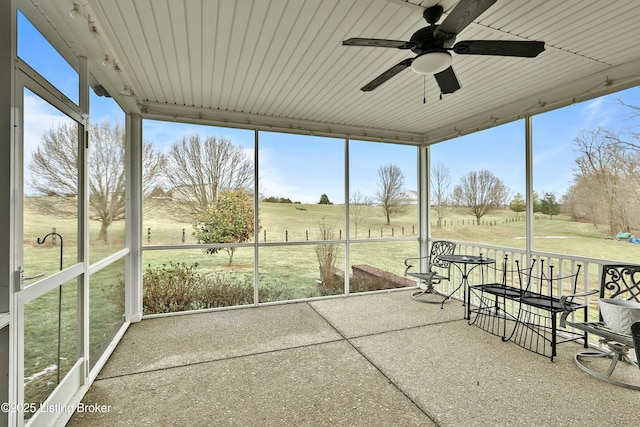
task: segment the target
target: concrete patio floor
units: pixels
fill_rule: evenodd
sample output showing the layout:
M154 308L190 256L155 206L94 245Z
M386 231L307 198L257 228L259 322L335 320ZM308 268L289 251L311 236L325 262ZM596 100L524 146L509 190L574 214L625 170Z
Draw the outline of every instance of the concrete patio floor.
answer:
M108 413L75 413L68 426L180 426L203 425L270 426L290 425L395 426L599 426L637 426L640 418L640 392L610 385L584 373L575 366L572 356L583 347L572 343L561 344L555 362L487 333L465 321L460 301L448 303L442 311L438 305L420 303L409 298L410 291L392 292L143 320L131 326L85 397L85 404L109 405ZM627 364L622 372L640 382L640 371Z

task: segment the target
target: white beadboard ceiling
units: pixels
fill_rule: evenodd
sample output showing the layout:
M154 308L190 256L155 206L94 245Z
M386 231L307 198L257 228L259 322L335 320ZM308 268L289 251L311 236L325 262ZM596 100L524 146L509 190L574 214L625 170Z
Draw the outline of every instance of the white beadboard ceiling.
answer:
M640 84L640 2L633 0L499 0L457 36L457 41L473 39L544 40L546 50L535 59L461 55L453 57L453 66L463 88L441 98L433 76L425 79L408 68L372 92L360 92L361 87L389 67L415 54L406 50L341 45L343 39L358 37L408 40L415 31L427 25L420 10L439 3L447 14L458 0L75 0L82 17L70 18L73 0L19 0L19 4L30 18L45 26L44 32L68 58L81 55L89 57L93 78L128 110L153 118L167 117L237 126L345 135L366 139L431 143ZM120 94L126 85L133 95Z

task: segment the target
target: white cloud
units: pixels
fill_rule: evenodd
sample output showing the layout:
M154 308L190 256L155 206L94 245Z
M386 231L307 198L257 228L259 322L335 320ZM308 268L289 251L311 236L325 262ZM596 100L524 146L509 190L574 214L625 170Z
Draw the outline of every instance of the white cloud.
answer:
M63 123L68 123L73 121L41 98L31 93L26 92L24 96L24 158L25 165L28 165L32 153L39 144L44 133L53 127L56 127Z
M34 190L29 186L30 166L33 153L40 144L43 136L47 131L64 123L73 123L73 119L68 117L44 100L31 92L25 91L24 98L23 148L24 186L24 190L26 194L31 194Z
M618 102L615 93L614 95L604 96L591 101L587 101L586 105L583 111L583 128L598 128L596 127L609 128L616 127L619 123L621 116L620 106Z
M601 119L601 113L603 105L603 98L598 98L588 102L584 109L584 119L586 123L592 123Z

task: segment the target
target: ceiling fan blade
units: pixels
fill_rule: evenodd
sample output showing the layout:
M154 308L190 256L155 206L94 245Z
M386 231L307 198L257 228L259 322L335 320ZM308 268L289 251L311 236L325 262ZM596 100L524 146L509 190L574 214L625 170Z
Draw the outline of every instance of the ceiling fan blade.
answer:
M483 13L498 0L460 0L458 3L434 32L434 36L437 38L448 39L458 34L474 20Z
M413 43L403 41L395 40L382 39L360 38L352 38L343 41L342 44L346 46L358 46L381 47L389 48L408 49L414 47Z
M373 90L382 84L402 71L410 66L414 59L415 58L406 59L390 68L375 78L370 82L360 89L365 92Z
M538 56L544 49L544 42L538 41L497 40L470 40L456 43L453 47L453 51L458 54L485 55L524 57L528 57L532 58Z
M451 66L443 71L434 75L435 78L440 88L442 94L447 94L452 93L461 88L458 80Z

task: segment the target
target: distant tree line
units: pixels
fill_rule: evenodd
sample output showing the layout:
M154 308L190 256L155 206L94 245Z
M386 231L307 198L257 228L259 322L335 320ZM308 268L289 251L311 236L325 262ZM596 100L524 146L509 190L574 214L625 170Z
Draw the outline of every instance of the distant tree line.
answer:
M290 198L273 196L267 196L269 197L265 197L261 200L264 202L273 203L296 204L301 204L301 202L299 201L292 201Z
M577 219L591 221L595 227L605 226L609 233L627 232L640 227L636 213L640 208L640 132L618 132L600 127L582 131L573 141L578 156L575 161L573 184L560 199L555 193L547 191L540 197L534 191L533 210L553 217L563 211ZM161 153L148 142L143 142L143 190L146 206L152 206L154 201L170 197L179 202L172 204L173 214L196 222L193 229L200 230L209 220L203 216L214 211L222 190L239 190L249 196L253 194L254 167L251 158L243 148L224 138L191 134L173 143L167 153ZM28 169L27 186L43 197L33 198L39 209L58 215L78 214L74 196L78 194L78 133L76 125L61 124L48 130L34 151ZM98 237L104 239L111 224L124 218L126 197L125 186L124 131L120 125L104 122L89 126L89 144L88 153L90 218L102 223ZM452 207L463 207L480 222L482 217L493 210L507 206L517 214L525 211L526 205L523 195L517 192L509 201L510 191L503 181L488 170L469 171L453 187L448 169L438 162L430 170L431 202L439 223L448 215ZM381 207L387 223L408 209L403 173L397 165L389 164L378 168L378 187L374 197L366 197L357 191L349 199L352 225L356 233L364 212L374 204ZM286 197L265 197L261 201L277 203L297 203ZM327 194L321 194L318 204L332 204ZM232 242L246 241L247 237L240 232ZM243 197L236 193L236 199L253 201L253 197ZM640 114L638 106L628 105L636 115Z
M561 213L561 204L558 202L556 194L552 192L545 192L542 200L534 190L533 195L533 213L541 213L552 217ZM526 208L526 203L522 193L516 193L509 205L510 210L514 211L517 215L522 212L525 212Z
M468 212L476 218L476 223L480 224L481 218L492 211L508 206L517 215L526 210L526 203L522 194L517 192L509 202L510 189L501 180L488 170L472 171L462 176L451 191L451 179L448 168L443 163L435 163L431 170L431 197L432 207L436 215L438 225L442 224L444 220L454 207L461 207L466 208ZM545 192L542 199L534 191L534 212L539 212L552 217L561 213L561 206L553 192Z
M611 235L640 228L640 221L637 214L640 208L640 132L621 133L599 127L595 129L582 131L574 140L575 149L579 154L574 171L574 180L563 200L567 213L575 218L591 221L595 228L603 224Z

